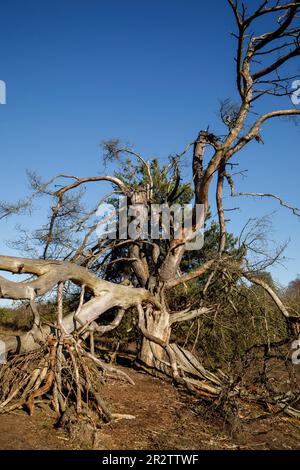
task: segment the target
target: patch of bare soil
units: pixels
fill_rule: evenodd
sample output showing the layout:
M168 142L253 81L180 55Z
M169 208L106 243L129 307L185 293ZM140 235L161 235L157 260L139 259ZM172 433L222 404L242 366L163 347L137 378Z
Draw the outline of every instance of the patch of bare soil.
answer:
M67 436L62 431L54 429L55 417L53 414L45 411L37 410L34 416L30 417L26 412L20 411L0 415L0 450L57 450L69 448Z
M135 382L135 386L119 381L111 381L103 388L103 395L113 413L134 415L135 419L121 419L110 424L103 424L96 434L94 448L101 450L128 449L150 449L157 450L174 449L178 450L201 449L300 449L300 425L298 421L282 416L246 422L245 421L228 424L220 414L216 413L208 404L200 404L198 400L175 388L172 384L138 371L125 369ZM6 415L0 415L0 449L66 449L91 448L87 443L73 441L62 431L54 428L55 416L47 410L36 407L35 415L31 417L24 411L19 411ZM251 405L251 415L261 415L262 411L258 406L256 410ZM246 417L250 410L245 403L244 413Z
M110 383L105 389L105 397L113 412L136 415L134 420L122 420L104 426L97 435L97 445L99 449L174 449L178 450L199 449L207 450L212 449L296 449L300 448L300 423L295 419L280 416L246 422L238 420L230 424L208 404L200 404L198 400L177 389L171 384L143 373L131 370L130 375L135 382L135 386L125 383ZM255 411L251 404L251 415L262 416L263 412L258 406ZM245 403L244 416L250 415L250 406Z

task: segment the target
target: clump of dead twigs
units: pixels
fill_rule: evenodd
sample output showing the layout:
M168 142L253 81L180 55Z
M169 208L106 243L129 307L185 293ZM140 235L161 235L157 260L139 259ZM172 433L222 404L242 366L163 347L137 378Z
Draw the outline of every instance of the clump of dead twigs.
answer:
M0 368L0 413L8 412L18 409L27 409L32 416L36 406L41 403L48 403L55 411L60 420L67 410L73 409L77 416L94 422L96 417L100 418L106 422L111 421L115 416L108 408L101 395L101 388L109 376L122 374L122 379L131 380L127 375L105 364L88 351L86 347L72 335L63 335L59 336L49 335L43 347L29 354L14 356Z

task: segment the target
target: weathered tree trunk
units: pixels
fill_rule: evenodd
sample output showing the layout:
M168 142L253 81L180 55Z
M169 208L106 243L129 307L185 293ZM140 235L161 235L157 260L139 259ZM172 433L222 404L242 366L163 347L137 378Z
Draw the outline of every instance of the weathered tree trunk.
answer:
M145 325L148 333L163 343L168 344L169 342L171 332L170 321L170 316L166 309L159 311L153 311L149 309L145 311ZM166 360L166 355L165 348L157 343L152 341L145 336L144 335L142 342L139 358L145 365L162 370L162 365Z

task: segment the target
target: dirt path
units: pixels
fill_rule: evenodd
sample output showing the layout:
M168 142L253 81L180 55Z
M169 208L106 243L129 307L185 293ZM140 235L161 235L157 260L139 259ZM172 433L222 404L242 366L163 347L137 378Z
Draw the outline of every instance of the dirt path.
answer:
M113 412L133 414L136 418L132 420L123 420L104 427L99 436L99 443L102 442L103 448L112 449L128 449L131 445L133 449L166 448L177 448L188 449L193 447L190 430L191 426L200 444L205 435L203 425L193 412L189 410L183 400L183 396L170 384L146 374L130 370L130 375L135 382L135 387L124 383L118 383L110 384L105 391L106 398Z
M283 417L264 420L241 427L230 433L226 428L223 421L212 415L208 407L199 407L199 401L191 398L179 391L169 383L140 372L126 369L135 382L135 386L119 381L113 381L104 387L103 395L110 407L112 412L134 415L135 419L130 420L124 419L111 424L103 425L97 433L95 447L102 450L125 449L175 449L179 450L194 449L291 449L300 448L300 427L298 422ZM62 431L54 429L55 416L48 411L37 409L35 416L31 417L21 410L8 415L0 415L0 449L70 449L79 448L78 443L71 441ZM85 447L84 442L80 448Z
M68 443L66 436L63 432L53 429L54 421L54 417L45 412L37 411L34 417L30 417L27 413L18 411L8 414L0 415L0 450L23 450L32 449L39 450L64 449Z

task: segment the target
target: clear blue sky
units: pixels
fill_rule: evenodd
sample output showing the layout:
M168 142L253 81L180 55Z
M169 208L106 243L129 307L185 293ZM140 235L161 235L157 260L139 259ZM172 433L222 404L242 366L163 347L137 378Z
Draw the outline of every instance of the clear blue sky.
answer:
M82 175L97 174L100 170L100 142L105 138L118 137L135 144L137 149L147 157L156 156L164 160L170 153L178 152L194 139L198 131L210 124L210 129L218 133L224 132L217 117L219 100L234 95L234 40L229 34L233 29L232 15L225 0L205 2L197 0L25 0L2 0L1 6L0 53L0 79L5 81L7 86L7 104L0 107L0 148L2 164L0 199L13 200L23 197L27 189L25 168L33 169L46 178L60 172ZM237 181L237 189L247 191L263 191L279 193L286 201L299 206L299 144L300 128L282 121L275 121L263 130L265 145L254 145L241 155L241 169L248 169L248 177ZM275 238L279 241L291 240L285 255L290 258L285 267L273 268L275 279L286 284L300 272L299 234L300 220L273 201L239 201L241 212L232 214L230 229L237 232L248 218L276 211L274 222ZM0 248L3 253L13 253L5 245L5 241L14 235L15 220L1 223ZM236 206L237 202L227 199L227 207ZM31 224L36 227L38 220L35 214ZM278 104L270 101L269 106L275 110Z

